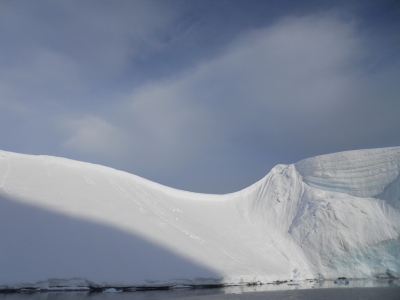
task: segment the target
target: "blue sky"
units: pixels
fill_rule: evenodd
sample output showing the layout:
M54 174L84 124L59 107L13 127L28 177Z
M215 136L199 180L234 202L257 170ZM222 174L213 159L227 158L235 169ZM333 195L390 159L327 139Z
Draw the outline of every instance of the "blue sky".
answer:
M259 180L277 164L290 164L311 156L354 149L400 146L400 6L398 1L195 1L72 1L12 1L2 0L0 6L0 149L8 151L59 156L101 164L126 171L175 188L199 192L222 193L237 191Z

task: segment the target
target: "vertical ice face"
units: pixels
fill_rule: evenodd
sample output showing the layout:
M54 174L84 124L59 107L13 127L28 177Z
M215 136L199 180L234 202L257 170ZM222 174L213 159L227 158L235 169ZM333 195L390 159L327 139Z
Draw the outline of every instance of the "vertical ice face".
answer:
M383 276L388 272L397 276L400 274L400 213L399 209L400 195L400 147L379 149L350 151L320 156L302 160L294 165L301 176L305 186L301 201L300 209L289 232L305 251L311 263L316 266L322 276L328 278L344 275L348 277L360 277Z
M319 156L303 160L295 164L296 169L302 176L304 182L310 186L324 190L343 193L359 197L373 197L384 192L385 188L399 177L400 163L400 147L389 148L349 151Z

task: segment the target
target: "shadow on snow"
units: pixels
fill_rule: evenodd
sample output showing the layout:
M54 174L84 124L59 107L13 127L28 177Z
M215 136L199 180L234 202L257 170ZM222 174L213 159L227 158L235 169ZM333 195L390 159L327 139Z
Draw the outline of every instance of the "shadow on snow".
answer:
M88 280L93 285L104 286L163 285L167 280L169 284L190 282L185 280L192 280L197 279L198 284L203 277L205 283L211 283L206 278L214 278L216 284L220 276L213 271L139 236L102 223L76 218L28 204L21 203L9 195L0 194L0 286L20 284L26 286L42 281L50 281L57 285L64 285L55 279L63 280L76 278Z

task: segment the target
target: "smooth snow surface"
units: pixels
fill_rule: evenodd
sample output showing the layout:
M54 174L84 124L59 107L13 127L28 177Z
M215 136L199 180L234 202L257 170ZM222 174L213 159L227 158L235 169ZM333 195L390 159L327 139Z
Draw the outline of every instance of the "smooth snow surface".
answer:
M180 286L196 284L234 284L259 281L264 282L291 279L351 277L360 278L379 276L388 277L400 275L400 147L379 149L352 151L314 157L292 165L278 165L265 177L248 188L232 194L220 195L197 194L166 187L131 174L105 167L56 157L25 155L0 151L0 288L30 287L139 286L165 285Z

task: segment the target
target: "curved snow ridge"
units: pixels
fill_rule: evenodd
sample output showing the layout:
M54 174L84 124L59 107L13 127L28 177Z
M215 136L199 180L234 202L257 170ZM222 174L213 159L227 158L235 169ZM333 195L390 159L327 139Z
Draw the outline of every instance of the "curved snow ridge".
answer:
M61 157L42 155L32 155L1 151L0 149L0 158L16 159L21 160L21 159L39 163L43 160L54 165L60 165L69 168L92 170L107 174L112 174L121 179L133 180L142 186L156 190L173 197L196 201L225 201L233 198L244 197L242 196L252 192L262 185L268 175L248 187L236 192L225 194L212 194L200 193L182 190L167 186L147 179L134 174L109 167L92 163L84 162Z
M384 192L385 188L399 177L400 171L400 147L348 151L314 157L303 160L295 164L295 167L300 174L307 185L324 190L343 193L359 197L373 197Z

